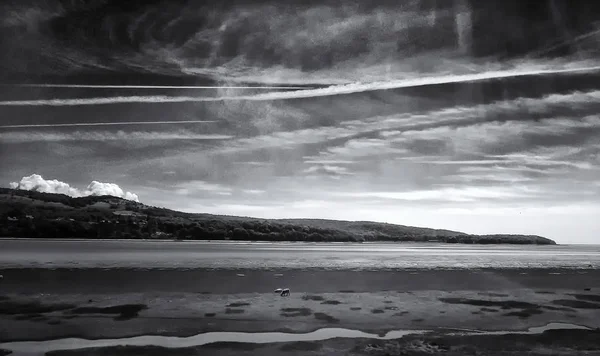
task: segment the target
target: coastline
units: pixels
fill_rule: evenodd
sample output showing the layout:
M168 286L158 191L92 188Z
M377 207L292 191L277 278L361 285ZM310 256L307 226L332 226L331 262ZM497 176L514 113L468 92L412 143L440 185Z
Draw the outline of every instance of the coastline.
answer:
M397 244L371 244L275 243L255 244L248 242L160 242L147 244L142 241L50 241L4 241L0 242L5 249L0 252L0 265L5 265L14 257L21 267L0 269L4 277L0 284L0 350L8 341L59 340L70 337L107 341L107 347L51 352L47 356L112 355L281 355L329 355L333 351L346 355L374 355L369 345L389 345L388 341L342 338L327 340L256 344L252 343L220 342L185 348L164 348L151 343L146 346L119 346L106 340L117 339L126 345L130 337L157 335L179 337L193 337L211 332L284 333L300 335L328 328L340 328L381 335L391 331L426 330L428 335L411 335L390 342L412 350L411 343L445 345L450 348L446 355L466 355L463 348L475 345L479 353L495 344L500 349L517 340L533 350L547 342L547 335L520 335L511 333L555 323L587 327L593 330L558 330L551 333L564 333L574 348L597 335L600 317L600 268L581 262L598 255L598 251L559 246L543 247L460 245L413 243L394 248ZM360 260L359 269L320 263L324 261L363 258L366 253L372 261L388 258L420 260L419 266L389 268ZM523 267L537 257L541 261L555 261L561 254L572 267ZM460 330L511 331L507 336L451 336ZM499 253L521 267L488 267ZM161 261L187 256L191 262L188 267L161 265ZM480 259L472 267L452 268L465 259ZM291 288L291 295L286 298L272 292L277 288ZM218 259L230 268L206 267L212 259ZM432 264L449 256L453 264ZM142 266L128 265L144 255ZM287 262L306 259L303 267ZM67 256L62 260L52 262L51 256ZM266 255L284 259L269 260ZM594 348L600 352L600 341Z
M510 243L467 243L447 242L436 240L423 241L405 240L390 241L386 240L358 241L312 241L290 240L277 241L271 240L257 240L213 239L196 239L154 238L137 238L133 239L121 238L93 238L71 237L56 238L30 237L20 237L0 236L0 241L45 241L68 242L84 242L88 241L113 242L141 242L146 243L150 242L165 243L180 243L199 244L203 243L222 244L291 244L354 245L385 244L388 245L421 245L425 246L436 245L461 246L480 246L484 247L495 246L499 246L512 247L516 248L526 246L535 246L536 248L566 246L600 246L600 244L563 244L559 243L547 244L538 244L530 243L526 244Z

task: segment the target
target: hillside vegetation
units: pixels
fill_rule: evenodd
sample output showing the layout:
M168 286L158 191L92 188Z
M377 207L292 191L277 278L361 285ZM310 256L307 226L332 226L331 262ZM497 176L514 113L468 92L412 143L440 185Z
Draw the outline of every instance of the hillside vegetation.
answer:
M556 244L552 240L538 236L528 235L472 235L459 232L362 221L355 222L347 221L304 219L294 219L280 220L185 213L146 205L110 196L93 196L74 198L64 195L0 188L0 237L56 238L124 239L238 240L251 241L342 241L361 242L365 241L416 242L476 243L481 244L501 243L506 244Z

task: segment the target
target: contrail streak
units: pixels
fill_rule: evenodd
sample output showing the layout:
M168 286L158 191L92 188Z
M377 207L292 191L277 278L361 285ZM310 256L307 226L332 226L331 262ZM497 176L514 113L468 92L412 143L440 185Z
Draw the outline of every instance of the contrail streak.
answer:
M129 142L169 140L174 141L192 140L193 141L220 141L233 139L235 136L218 134L198 134L184 131L180 132L146 132L142 131L134 132L95 132L77 131L73 133L52 133L37 131L32 132L8 132L0 133L0 141L7 143L40 142L56 142L69 141L73 142L86 141L125 141Z
M313 89L313 87L295 86L189 86L167 85L102 85L80 84L51 84L41 83L35 84L0 84L0 86L26 87L55 88L85 88L108 89L283 89L281 90L290 89Z
M52 124L34 124L12 125L1 125L0 128L32 128L55 127L69 127L92 126L102 126L125 125L142 125L165 124L187 124L208 123L212 123L219 122L216 120L190 120L186 121L156 121L134 122L104 122L82 123L74 123Z
M377 90L383 90L407 88L466 82L474 82L495 79L529 76L550 75L555 74L584 73L600 71L600 66L593 66L589 67L556 69L538 69L522 70L490 71L481 73L454 75L437 76L405 79L382 82L365 83L331 86L326 88L302 90L298 91L264 93L251 96L241 96L233 98L224 98L222 99L255 100L271 100L294 99L349 94Z
M196 102L208 102L223 101L223 98L200 97L178 96L118 96L114 97L77 98L65 99L52 99L32 100L0 101L0 106L71 106L94 105L121 104L134 103L173 103Z
M358 83L343 85L338 85L317 89L309 89L281 92L270 92L262 94L214 97L170 96L129 96L63 99L0 101L0 106L67 106L113 104L126 103L168 103L238 101L266 101L295 99L332 96L379 90L386 90L466 82L472 82L515 77L578 73L586 73L600 71L600 66L554 69L538 69L493 71L471 74L436 76L388 81L382 82Z

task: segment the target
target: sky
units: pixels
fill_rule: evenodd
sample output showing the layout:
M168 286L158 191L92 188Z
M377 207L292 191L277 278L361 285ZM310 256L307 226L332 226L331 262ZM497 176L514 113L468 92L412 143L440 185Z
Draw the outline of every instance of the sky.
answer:
M592 2L559 0L516 0L306 1L242 0L213 3L205 1L17 0L0 3L0 186L61 193L76 196L108 194L181 211L273 218L317 218L376 221L479 233L536 234L564 243L600 243L600 7Z

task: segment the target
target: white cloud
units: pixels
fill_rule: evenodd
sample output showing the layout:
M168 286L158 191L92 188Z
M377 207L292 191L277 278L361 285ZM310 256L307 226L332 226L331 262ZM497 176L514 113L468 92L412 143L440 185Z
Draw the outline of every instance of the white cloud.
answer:
M242 138L229 141L226 146L216 148L214 152L223 153L228 153L245 152L251 150L292 147L303 144L314 144L333 139L344 137L350 137L356 133L355 130L338 127L321 127L317 129L306 129L262 135L249 138Z
M458 174L443 178L445 183L453 183L466 184L478 182L484 182L488 184L498 183L500 184L504 183L509 184L529 182L535 181L536 179L524 176L518 172L509 172L498 169L490 169L485 173L463 172L465 174Z
M219 195L227 196L232 194L232 189L229 187L220 184L207 182L200 180L189 181L180 183L174 186L174 188L177 194L186 195L192 194L200 192L205 193L211 193Z
M246 194L256 195L260 195L265 193L266 192L265 190L253 189L245 189L241 191Z
M93 181L83 190L70 186L69 184L55 179L49 180L44 179L41 175L34 174L24 177L18 182L10 182L10 188L48 193L63 194L73 197L91 196L97 196L108 195L139 202L139 198L136 194L129 192L124 192L117 184L111 183L104 183L96 181Z
M238 165L256 166L258 167L269 166L273 165L273 162L268 162L250 161L246 161L244 162L233 162L233 164Z
M123 198L129 200L136 201L140 201L137 195L130 192L124 192L117 184L111 183L104 183L96 181L92 181L83 193L83 195L95 195L93 196L109 195Z
M365 192L356 192L340 193L334 194L342 197L363 198L374 198L407 201L428 201L437 202L441 201L450 202L475 202L485 200L509 200L517 198L529 197L533 198L540 192L536 189L524 186L500 187L473 187L466 186L462 187L443 187L438 189L424 190L401 191L379 192L381 191Z
M51 180L46 180L41 175L35 174L30 175L32 176L24 177L18 182L11 182L9 187L16 189L49 193L63 194L75 197L83 196L82 192L76 188L71 187L69 184L55 179Z
M355 162L351 160L326 160L310 159L306 159L305 158L304 163L309 164L331 164L335 165L346 164L354 164Z
M306 174L329 175L333 176L344 175L352 175L352 173L348 171L348 168L346 167L337 166L328 164L322 165L316 165L307 168L302 172Z

